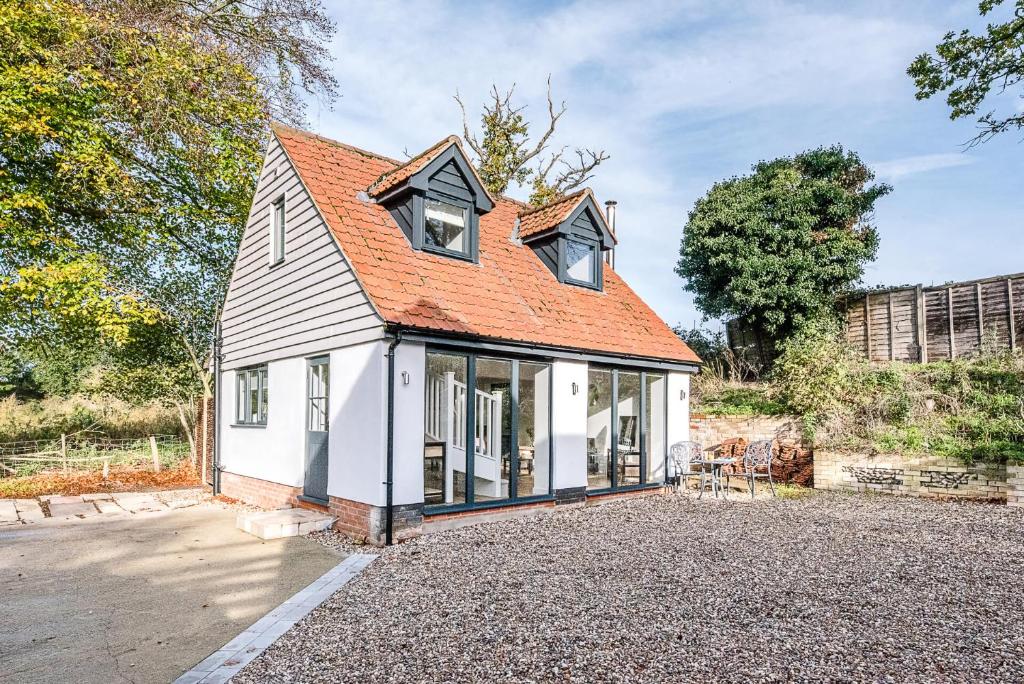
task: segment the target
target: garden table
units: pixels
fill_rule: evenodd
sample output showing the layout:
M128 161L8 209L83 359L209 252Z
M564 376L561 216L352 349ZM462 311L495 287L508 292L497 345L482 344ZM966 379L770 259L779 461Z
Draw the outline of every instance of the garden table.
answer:
M722 492L723 498L727 498L727 488L721 487L722 470L724 466L736 463L737 459L733 458L716 458L714 459L706 459L691 461L691 465L697 466L709 472L710 476L710 482L714 496L717 498L719 493ZM704 494L704 487L702 486L698 499Z

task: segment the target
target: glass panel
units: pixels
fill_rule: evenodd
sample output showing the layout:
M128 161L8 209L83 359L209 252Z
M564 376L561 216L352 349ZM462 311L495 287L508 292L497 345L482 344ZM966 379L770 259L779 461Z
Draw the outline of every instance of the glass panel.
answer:
M588 372L588 418L587 422L588 488L595 489L611 487L611 460L612 434L611 423L612 389L612 371L592 368Z
M617 486L639 485L640 481L640 374L636 372L625 372L619 371L617 406L618 410L618 445Z
M309 384L309 430L328 432L328 362L319 362L309 366L310 379Z
M645 482L663 482L665 478L666 439L666 377L660 374L648 373L646 377L645 399L646 407L646 414L644 418L644 426L646 437L646 465Z
M236 373L236 423L247 423L247 414L245 406L246 400L246 382L247 372L244 371Z
M268 372L266 366L259 369L260 402L259 405L258 422L264 425L267 421L269 397L268 380L267 382Z
M486 358L478 358L476 364L475 422L474 437L475 450L474 471L474 501L485 501L505 499L510 497L511 463L511 399L512 361Z
M283 199L274 205L274 228L273 232L274 250L274 261L280 261L284 256L285 228L285 205Z
M424 456L424 500L426 505L466 503L466 405L467 358L457 355L430 352L426 353L426 382Z
M550 407L551 365L521 361L519 365L518 439L519 462L517 476L517 496L522 497L548 494L550 481Z
M259 390L259 373L257 369L253 369L248 372L248 418L247 422L252 423L258 423L259 419L258 408L260 403Z
M425 200L425 226L424 241L429 245L463 253L467 252L466 241L466 210L461 207L432 200Z
M566 267L568 277L574 280L590 283L594 283L594 249L590 245L567 239L565 248L566 254Z

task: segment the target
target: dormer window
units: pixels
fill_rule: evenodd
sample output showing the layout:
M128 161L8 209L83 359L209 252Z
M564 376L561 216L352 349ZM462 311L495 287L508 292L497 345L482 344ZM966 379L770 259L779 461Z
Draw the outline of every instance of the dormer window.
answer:
M433 249L467 255L469 243L467 232L468 224L468 208L433 199L426 199L424 203L425 218L424 225L424 248Z
M584 190L540 207L529 209L519 214L518 237L532 249L541 261L564 284L598 290L603 290L603 251L613 249L615 239L589 190Z
M449 137L405 164L385 173L367 190L367 194L386 208L408 239L413 249L474 262L478 261L479 231L480 217L493 209L494 203L454 136Z

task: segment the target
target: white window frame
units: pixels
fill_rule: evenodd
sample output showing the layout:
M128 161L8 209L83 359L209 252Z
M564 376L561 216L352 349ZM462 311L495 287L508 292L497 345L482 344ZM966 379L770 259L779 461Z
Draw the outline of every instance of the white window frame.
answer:
M267 363L237 370L235 384L236 391L235 412L235 424L246 426L266 426L269 409L268 368ZM252 406L252 392L256 389L256 407Z
M271 266L282 263L285 259L286 212L285 196L283 194L271 204L270 215L270 241L269 262Z

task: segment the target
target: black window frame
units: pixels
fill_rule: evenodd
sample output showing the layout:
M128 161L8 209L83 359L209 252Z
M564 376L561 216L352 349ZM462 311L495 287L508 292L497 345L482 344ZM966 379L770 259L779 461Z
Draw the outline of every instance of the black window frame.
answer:
M420 247L423 251L464 260L472 261L476 260L478 238L477 233L477 222L474 210L469 202L437 192L427 192L419 203L422 217L422 236L420 242ZM464 241L465 251L463 252L431 244L427 240L427 220L426 211L428 202L444 204L462 209L464 217Z
M591 489L587 486L586 491L587 497L617 492L662 487L667 480L668 436L668 393L667 389L668 373L664 371L630 368L622 368L600 364L590 364L587 370L598 369L610 371L612 375L611 380L612 395L611 408L611 469L609 477L612 486ZM618 481L618 448L620 433L618 410L619 398L619 371L639 374L640 393L639 398L639 456L640 480L639 484L621 485ZM647 405L646 389L647 377L649 373L665 377L666 389L662 406L664 414L664 427L663 442L666 452L664 456L666 465L661 481L647 482L648 462L648 448L649 432L646 428L646 412L650 409Z
M237 369L235 373L235 426L246 427L266 427L269 413L269 371L268 364L260 364ZM256 372L257 383L256 387L257 398L256 421L251 420L252 415L250 378L253 371ZM266 395L266 402L262 400Z
M475 459L466 456L466 480L465 503L424 504L423 511L425 516L471 510L507 507L538 502L555 500L554 485L554 466L555 452L553 435L554 359L527 355L514 355L489 352L477 353L454 347L448 347L442 344L433 344L426 347L424 361L424 373L426 373L426 356L432 353L446 354L466 358L466 381L467 391L476 391L476 362L478 358L494 359L511 362L512 385L509 398L511 415L511 440L509 498L476 502L474 473ZM548 429L549 433L548 494L518 497L518 479L519 457L518 451L519 391L520 362L525 362L548 365L552 376L548 389ZM475 442L475 401L466 400L466 428L465 443L467 447Z

